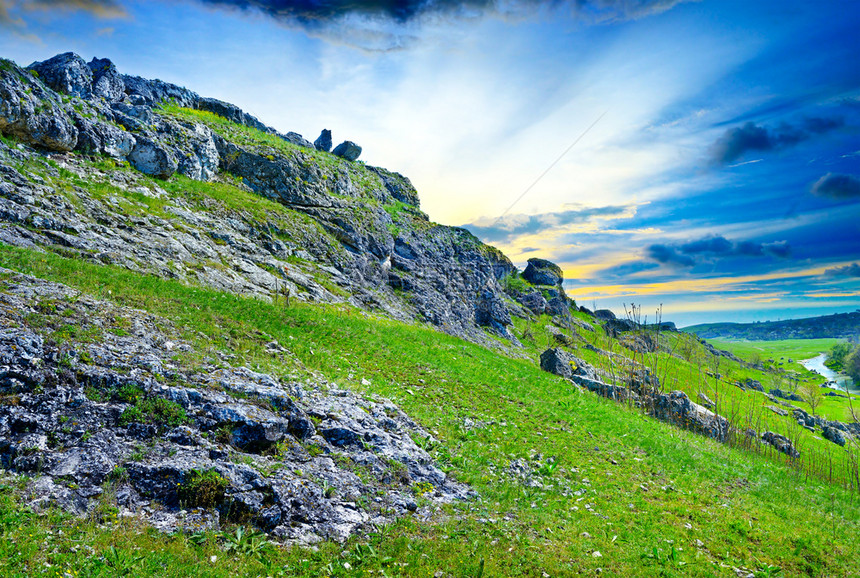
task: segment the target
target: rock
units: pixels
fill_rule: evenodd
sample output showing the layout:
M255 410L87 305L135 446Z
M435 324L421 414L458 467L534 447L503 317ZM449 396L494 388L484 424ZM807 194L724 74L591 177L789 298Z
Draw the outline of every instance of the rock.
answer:
M714 413L708 409L691 401L683 391L673 391L668 394L659 394L654 396L652 410L653 415L659 419L667 421L715 439L721 442L725 442L730 430L730 424L725 418Z
M555 296L547 301L546 310L546 314L553 316L561 316L563 317L569 315L570 309L570 302L565 296Z
M773 446L779 451L791 457L796 458L800 455L788 438L782 435L769 431L767 431L762 434L761 438L763 442Z
M76 54L69 52L60 54L42 62L35 62L29 66L28 70L35 71L43 82L54 91L88 100L92 95L92 88L93 76L92 72L83 59Z
M292 144L306 148L310 149L314 149L314 145L298 133L294 132L289 132L285 134L278 134L282 139Z
M707 395L702 392L700 392L697 397L700 402L708 409L714 409L715 404Z
M96 98L103 98L110 103L119 101L123 99L125 95L125 86L121 76L112 62L108 59L100 59L94 58L87 65L92 74L92 96Z
M803 398L796 394L792 393L785 392L777 388L769 390L770 395L791 401L804 401Z
M536 315L541 315L545 313L547 308L547 301L539 290L535 289L527 293L521 293L516 296L516 300L530 311Z
M598 309L593 312L593 314L596 319L608 321L616 320L616 316L611 310L605 309Z
M751 378L747 378L743 384L746 388L761 392L764 392L764 388L760 382L756 380Z
M546 325L545 329L550 336L559 344L569 346L573 344L573 339L569 336L561 331L553 325Z
M822 434L824 438L836 444L844 447L846 443L846 439L844 435L840 430L834 427L826 426L822 428Z
M356 161L362 152L362 148L356 144L350 141L345 141L338 145L332 152L334 155L339 156L349 161Z
M131 134L105 122L94 121L79 115L75 115L75 122L79 131L77 144L75 149L90 154L104 154L117 159L122 159L128 156L134 148L136 140Z
M135 168L143 173L163 179L167 179L175 173L179 166L178 161L169 150L157 142L145 137L139 137L136 142L133 150L128 156L128 160Z
M530 258L526 268L522 274L524 279L535 285L545 285L561 287L563 280L563 272L559 266L552 262L544 259L534 258Z
M778 415L783 416L788 416L788 412L782 409L772 405L767 405L766 407L770 410Z
M620 332L628 332L637 329L637 324L631 320L627 319L623 319L609 318L603 325L605 332L609 335L615 336ZM606 309L601 311L607 311Z
M217 99L206 97L200 97L195 104L197 109L210 112L223 117L233 122L270 133L275 131L266 126L255 117L245 112L237 106Z
M540 357L540 363L541 369L548 372L568 379L572 379L574 372L578 366L578 360L573 355L562 349L556 348L551 348L544 351Z
M31 75L9 61L1 60L0 65L0 132L16 137L24 142L55 151L64 152L73 150L77 143L78 132L73 122L64 109L61 100Z
M449 479L412 439L433 439L390 401L366 398L313 381L304 385L284 383L274 376L224 364L210 373L173 357L187 346L177 335L162 332L171 322L80 294L62 286L0 269L0 393L16 395L16 404L0 404L0 467L23 475L28 506L42 508L53 505L83 516L104 498L103 483L113 481L121 516L135 516L166 532L203 527L217 528L219 513L233 512L244 521L285 540L307 543L328 539L343 541L365 528L369 520L377 527L417 509L410 486L433 487L423 498L437 504L471 497L469 489ZM117 424L130 406L128 392L137 390L148 399L181 405L187 417L182 424L145 423ZM73 323L86 332L96 327L106 329L82 344L73 335L60 344L44 338L57 322ZM41 303L63 302L63 310L42 309L46 324L35 330L24 329L24 318ZM320 435L315 435L311 421L304 444L294 434L293 420L310 416L321 419ZM217 484L197 504L194 483L202 476ZM116 336L110 328L114 319L128 320L127 332ZM361 479L351 470L359 465L365 474ZM161 385L169 380L188 385ZM87 399L84 390L99 401ZM338 461L330 456L336 447ZM79 361L85 351L87 363Z
M331 151L332 145L332 138L331 131L327 129L323 129L319 137L313 143L315 148L320 151L327 152Z
M510 314L503 302L495 293L488 289L483 291L481 298L478 302L475 311L475 322L480 326L488 327L501 335L508 336L507 326L511 324L511 319Z
M125 88L125 92L132 104L139 105L154 105L169 99L179 106L190 108L194 108L200 98L197 94L185 88L156 79L150 80L135 76L120 75Z

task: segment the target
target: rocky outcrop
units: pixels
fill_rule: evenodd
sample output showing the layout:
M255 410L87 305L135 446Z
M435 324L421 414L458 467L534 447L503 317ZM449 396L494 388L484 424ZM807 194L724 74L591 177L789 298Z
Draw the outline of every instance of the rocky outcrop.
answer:
M303 383L286 381L220 360L215 367L182 365L175 354L191 352L192 346L169 332L170 322L87 297L63 286L1 270L0 283L0 466L29 478L31 506L38 508L53 504L76 513L86 513L104 493L104 483L111 483L121 515L139 515L164 531L203 526L213 528L234 518L252 522L280 539L308 544L323 539L343 540L365 528L377 527L418 508L411 488L417 483L432 503L468 498L469 489L450 480L411 439L431 437L390 402L338 390L316 377ZM72 338L60 344L49 337L54 328L71 324L92 337L83 342ZM203 497L194 491L202 476L218 487ZM282 355L286 350L273 342L272 349Z
M190 277L219 288L266 296L282 290L314 300L346 300L357 306L381 310L397 318L425 320L450 333L486 344L496 343L484 330L511 339L509 303L498 281L516 270L507 258L466 231L434 224L419 210L418 194L407 178L387 170L328 156L296 133L281 134L235 106L165 82L120 74L109 59L95 59L88 64L71 53L32 66L32 73L6 60L0 67L0 131L40 150L10 149L0 143L0 173L1 237L7 243L60 245L83 256L169 276ZM306 230L294 241L295 223L285 231L283 224L189 207L179 194L170 198L149 181L114 169L108 172L110 195L93 194L102 175L84 158L72 156L51 160L81 179L68 195L57 195L51 188L69 189L62 175L39 160L44 150L108 156L146 175L167 181L175 174L202 181L214 179L218 171L231 174L234 183L306 215L320 227L310 236ZM166 103L206 111L282 139L289 146L272 149L264 138L254 145L214 131L222 122L205 125L206 115L170 114L155 105ZM166 201L164 218L144 213L131 225L115 195L126 198L135 194ZM300 251L314 261L309 267L284 262ZM354 161L360 148L347 141L339 152ZM563 312L566 301L551 298L546 311ZM322 289L315 276L336 287L338 291Z

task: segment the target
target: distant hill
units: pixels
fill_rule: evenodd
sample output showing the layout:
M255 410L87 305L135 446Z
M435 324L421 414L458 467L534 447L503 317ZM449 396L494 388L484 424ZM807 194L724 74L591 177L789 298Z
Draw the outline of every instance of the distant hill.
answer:
M685 332L697 334L700 338L714 338L719 337L754 340L775 340L795 338L846 338L856 342L860 336L860 310L853 312L806 318L752 323L716 323L695 325L680 329Z

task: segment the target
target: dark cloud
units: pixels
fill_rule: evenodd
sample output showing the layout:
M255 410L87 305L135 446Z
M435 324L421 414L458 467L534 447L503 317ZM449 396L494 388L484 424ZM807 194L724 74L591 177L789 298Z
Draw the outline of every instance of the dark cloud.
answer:
M657 244L649 246L646 250L647 256L660 263L676 266L691 267L696 264L695 256L709 258L733 256L756 257L771 256L781 258L790 257L791 251L789 244L785 241L766 243L759 243L751 241L733 242L721 236L711 236L678 245Z
M677 248L668 245L660 244L654 244L646 248L647 256L660 263L676 266L687 267L691 267L695 265L695 261L692 257L680 253Z
M817 195L839 199L854 198L860 197L860 178L853 175L827 173L814 183L810 191Z
M764 152L791 147L811 138L816 135L820 135L835 130L844 126L844 120L840 118L823 118L815 117L805 119L799 124L782 123L772 128L761 126L749 121L739 127L727 129L711 148L711 155L714 162L718 164L726 164L736 161L748 152Z
M514 238L524 235L533 234L560 228L572 224L586 222L594 218L623 218L628 212L630 208L622 206L608 206L593 208L579 208L556 212L536 215L508 215L495 221L486 218L485 222L491 224L474 223L462 225L484 241L489 243L510 241Z
M317 26L349 16L357 16L380 19L403 23L424 15L466 15L478 13L527 14L542 6L569 6L573 13L593 21L631 20L664 11L686 0L515 0L506 2L502 0L272 0L198 0L206 4L221 7L258 11L280 21L308 26Z
M852 263L851 265L828 269L825 270L825 275L835 277L856 277L860 278L860 264L856 263Z

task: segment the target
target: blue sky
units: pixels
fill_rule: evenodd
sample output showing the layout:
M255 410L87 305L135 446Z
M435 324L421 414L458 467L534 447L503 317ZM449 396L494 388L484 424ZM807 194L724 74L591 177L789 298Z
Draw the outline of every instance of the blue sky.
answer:
M649 315L662 303L665 317L683 324L716 320L763 320L850 311L860 307L860 41L860 2L615 0L540 1L332 2L320 13L320 3L255 0L187 0L175 2L120 0L0 0L0 55L25 64L67 51L112 59L122 72L167 80L238 105L282 131L294 130L313 140L322 128L332 129L335 141L350 139L364 146L363 160L409 175L420 192L424 210L438 223L464 225L522 265L532 255L556 260L566 271L568 292L582 304L621 310L624 303L640 303ZM579 137L578 143L529 190L529 186Z

